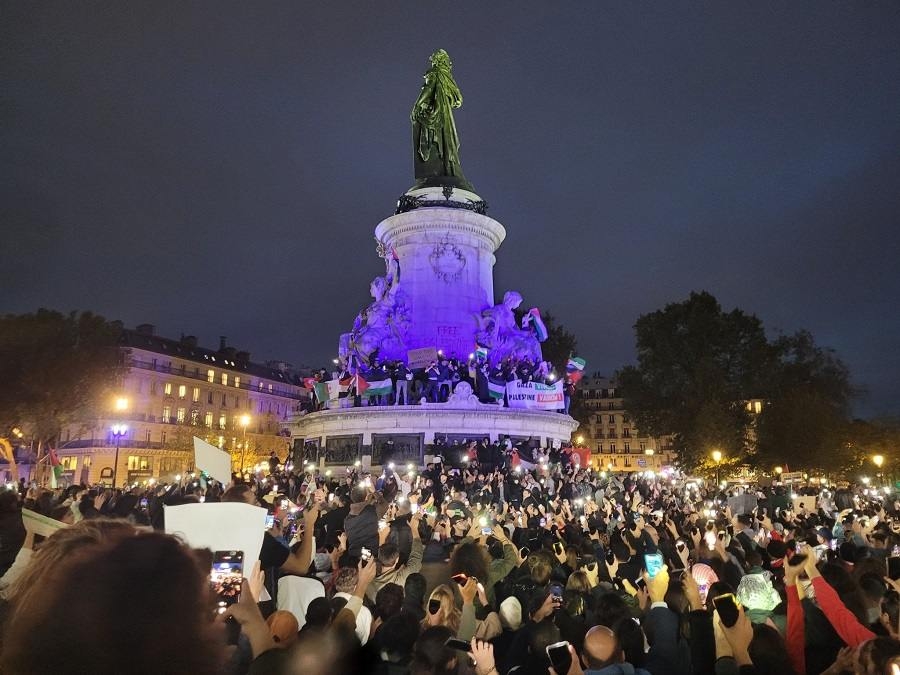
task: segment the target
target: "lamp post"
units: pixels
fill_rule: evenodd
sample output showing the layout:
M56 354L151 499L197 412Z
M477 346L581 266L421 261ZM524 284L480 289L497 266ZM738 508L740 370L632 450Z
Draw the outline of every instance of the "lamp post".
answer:
M879 483L883 485L883 474L881 473L881 469L884 462L884 458L881 454L877 454L872 457L872 460L878 470L877 475L880 479Z
M121 423L117 423L112 426L111 430L116 439L116 447L114 467L112 482L112 487L114 490L116 486L119 455L120 443L121 437L127 434L128 426Z
M243 436L241 456L240 472L243 476L244 468L245 454L247 442L247 428L250 423L251 419L249 415L245 414L240 417L239 421L243 431Z
M716 482L717 490L720 483L720 463L722 459L722 452L718 450L714 450L711 455L713 460L716 464Z

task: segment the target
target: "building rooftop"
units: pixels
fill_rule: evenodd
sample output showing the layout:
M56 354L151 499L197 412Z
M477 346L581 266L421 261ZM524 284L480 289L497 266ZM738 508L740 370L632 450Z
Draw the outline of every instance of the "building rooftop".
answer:
M196 336L183 336L179 341L155 335L154 327L146 323L134 329L123 329L119 342L121 346L140 349L234 372L285 383L290 385L301 386L302 382L298 374L294 373L288 364L284 363L275 368L270 364L252 363L249 352L226 346L225 337L221 338L220 349L214 350L198 346Z

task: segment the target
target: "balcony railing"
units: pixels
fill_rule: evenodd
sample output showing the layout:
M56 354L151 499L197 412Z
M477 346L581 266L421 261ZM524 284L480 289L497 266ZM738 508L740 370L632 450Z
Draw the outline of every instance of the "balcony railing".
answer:
M179 367L169 367L169 366L145 361L135 360L130 360L127 365L140 369L177 376L204 382L208 384L217 384L214 382L210 383L205 372L196 373ZM273 387L271 392L266 388L260 389L257 387L250 386L249 382L246 383L242 382L239 386L229 385L220 385L225 387L243 390L250 392L272 395L295 400L304 400L306 395L285 390Z

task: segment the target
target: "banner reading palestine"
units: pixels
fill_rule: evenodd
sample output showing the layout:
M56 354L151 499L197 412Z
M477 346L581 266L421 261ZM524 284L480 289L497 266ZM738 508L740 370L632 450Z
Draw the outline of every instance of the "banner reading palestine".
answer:
M564 409L563 383L559 381L552 384L544 384L533 382L524 383L519 381L513 381L506 384L508 403L510 408L523 408L541 410L554 410Z

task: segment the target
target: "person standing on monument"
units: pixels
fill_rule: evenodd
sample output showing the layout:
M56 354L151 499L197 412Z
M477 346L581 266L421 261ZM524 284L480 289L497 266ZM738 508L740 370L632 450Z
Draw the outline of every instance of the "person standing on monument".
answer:
M431 362L426 370L427 384L425 392L425 398L431 402L438 402L439 390L438 384L440 376L440 370L436 361L431 361Z
M409 405L409 383L412 379L412 374L403 361L398 361L397 366L394 372L395 380L395 384L394 389L395 393L394 406L400 405L401 393L403 398L403 405Z

